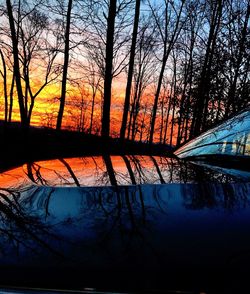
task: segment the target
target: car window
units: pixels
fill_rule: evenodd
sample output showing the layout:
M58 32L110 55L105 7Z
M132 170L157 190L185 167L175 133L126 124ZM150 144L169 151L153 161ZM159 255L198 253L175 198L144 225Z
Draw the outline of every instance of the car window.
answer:
M230 119L216 127L202 134L202 135L183 146L174 153L180 158L191 157L209 155L218 155L245 156L250 156L250 111L247 110Z

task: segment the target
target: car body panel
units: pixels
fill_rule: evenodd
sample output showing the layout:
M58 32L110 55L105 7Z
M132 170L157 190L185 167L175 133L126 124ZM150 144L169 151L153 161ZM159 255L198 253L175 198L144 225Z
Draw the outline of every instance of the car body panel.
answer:
M129 292L184 290L217 289L217 284L222 291L239 287L243 287L249 273L250 243L250 188L249 179L241 175L228 175L211 167L201 166L171 158L138 156L109 156L104 157L67 159L45 162L29 163L21 167L2 174L0 185L6 184L0 191L1 200L0 211L0 242L2 253L0 257L0 278L1 284L47 287L70 289L82 289L88 287L99 290Z

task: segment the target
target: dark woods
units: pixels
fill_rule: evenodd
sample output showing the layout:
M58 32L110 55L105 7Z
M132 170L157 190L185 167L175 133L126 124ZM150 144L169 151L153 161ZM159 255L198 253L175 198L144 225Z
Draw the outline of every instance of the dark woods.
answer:
M249 55L250 51L249 24L250 0L208 0L164 0L160 1L146 0L112 0L108 1L94 0L36 0L32 1L12 0L0 0L0 103L1 118L7 123L20 117L21 124L27 129L33 118L41 125L59 129L68 127L81 132L101 135L106 138L110 136L145 142L159 142L163 144L179 145L248 106L249 100ZM50 88L55 87L59 88L60 95L51 94Z

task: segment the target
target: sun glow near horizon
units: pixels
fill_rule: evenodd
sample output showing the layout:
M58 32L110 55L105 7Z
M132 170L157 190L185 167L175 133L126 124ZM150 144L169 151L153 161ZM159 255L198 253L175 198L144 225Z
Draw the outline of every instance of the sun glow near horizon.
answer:
M91 86L83 82L76 85L69 83L67 85L67 91L65 108L62 127L66 129L79 130L88 132L90 126L90 122L93 94L93 90ZM59 107L61 91L61 86L59 82L48 84L36 98L31 120L31 125L35 126L50 127L55 128ZM111 115L110 119L111 135L116 137L119 136L125 94L126 78L114 79L112 91ZM95 102L93 114L93 128L92 132L100 135L101 125L102 92L98 90L95 95ZM20 122L20 116L18 102L16 93L14 93L13 106L12 121ZM153 105L153 94L152 90L147 90L142 97L142 103L145 108L147 104ZM0 119L4 120L4 95L0 91ZM37 77L32 83L32 86L36 92L42 84ZM145 115L148 124L150 120L150 112ZM143 114L139 114L139 118L143 116ZM146 140L145 135L142 140ZM156 136L157 141L158 136Z

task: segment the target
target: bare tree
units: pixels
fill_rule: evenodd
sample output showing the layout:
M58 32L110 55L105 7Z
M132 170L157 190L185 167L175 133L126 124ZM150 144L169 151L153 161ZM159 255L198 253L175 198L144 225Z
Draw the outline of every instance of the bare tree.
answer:
M22 125L26 128L29 126L36 98L38 97L45 87L57 79L60 73L60 69L55 63L56 57L58 53L58 44L51 44L51 40L48 17L42 11L44 7L41 5L41 1L36 1L31 4L27 2L23 3L19 0L16 6L12 7L10 1L8 1L6 14L9 24L9 30L7 27L2 31L6 34L2 41L5 47L5 51L12 51L12 58L9 58L9 72L13 71L13 76L15 80L15 89L12 81L9 93L10 100L9 107L9 122L11 118L13 104L13 94L17 93L20 115ZM39 82L37 82L37 77L40 73ZM36 87L33 84L35 81Z
M187 3L185 8L187 16L187 21L184 28L182 36L182 52L183 52L181 69L182 73L181 78L182 87L178 112L178 124L177 141L176 145L179 146L182 141L186 141L188 137L190 118L192 112L191 103L192 90L193 86L194 72L194 64L195 62L194 57L198 36L199 29L201 30L204 17L204 9L202 8L199 0Z
M122 123L120 131L120 140L124 140L125 136L129 107L130 97L132 82L133 73L134 67L134 63L136 47L137 34L138 30L140 11L140 6L141 0L136 0L135 9L134 23L133 27L132 40L130 52L129 66L128 73L126 89L124 104L124 108L123 112Z
M179 7L177 7L177 2L165 1L164 14L164 29L161 25L161 21L158 16L154 8L150 4L154 17L154 19L157 25L163 45L163 51L161 63L161 68L159 76L158 81L157 87L154 99L154 104L152 112L151 129L150 133L149 142L151 143L153 142L155 123L157 111L159 95L161 90L162 82L166 65L171 51L175 44L182 29L184 22L182 18L182 13L185 1L183 0L179 3ZM172 16L172 13L174 13L175 17Z
M209 24L210 24L209 34L206 46L206 51L200 75L200 79L197 91L197 95L196 102L194 108L194 113L190 133L191 137L198 135L202 129L202 123L206 118L208 102L209 96L208 97L209 90L211 70L211 66L213 58L215 47L216 42L219 30L221 23L223 0L220 0L215 2L211 2L210 12L211 12Z
M65 103L66 94L67 78L68 67L69 59L69 49L70 38L69 40L70 34L70 33L71 13L73 0L68 0L68 4L66 20L66 26L64 40L65 44L64 51L64 58L63 73L61 91L60 104L57 121L56 129L60 131L61 127L63 115Z
M110 133L110 117L111 95L112 78L113 58L114 36L115 26L116 8L117 0L110 0L109 5L109 9L107 21L106 47L105 64L105 68L104 91L104 101L103 105L102 126L102 131L101 133L103 137L108 138Z
M10 30L11 34L12 48L14 64L13 67L15 80L16 82L16 86L18 97L19 107L21 120L23 127L27 127L28 124L27 117L25 110L24 99L21 81L21 77L19 61L18 40L17 32L15 27L15 23L13 15L13 8L10 0L6 0L7 12L9 23ZM19 10L20 8L20 0L19 2Z
M131 24L131 9L133 0L113 0L104 2L100 1L94 1L88 3L86 12L89 16L87 33L88 31L89 41L86 45L87 53L87 57L95 62L100 78L100 87L103 88L102 119L102 136L106 137L110 136L111 106L113 80L121 74L127 66L128 51L125 49L130 39L129 35L128 35Z
M129 119L127 137L129 139L135 140L136 133L139 129L139 126L137 120L139 113L141 109L142 99L148 86L152 83L152 78L154 70L155 65L154 58L154 48L156 41L154 35L155 28L150 26L150 16L142 21L140 29L138 33L138 38L137 51L135 57L134 71L133 78L134 78L133 89L130 105ZM146 117L147 112L144 111L144 122ZM148 110L147 106L144 110L146 109Z
M5 122L9 121L8 120L8 98L7 81L7 71L6 64L3 52L2 51L0 47L0 53L2 64L3 70L0 70L0 73L3 79L3 85L4 99L5 111L4 118Z
M237 106L237 99L238 101L236 94L237 83L240 73L240 67L242 66L242 62L243 58L246 48L247 42L246 44L247 37L249 34L249 29L248 24L249 26L250 10L250 1L247 2L246 12L242 28L239 34L239 40L237 46L236 59L234 72L233 79L230 86L228 93L228 97L226 107L225 114L227 117L230 113L230 107L234 108L233 109L233 112L236 112Z

